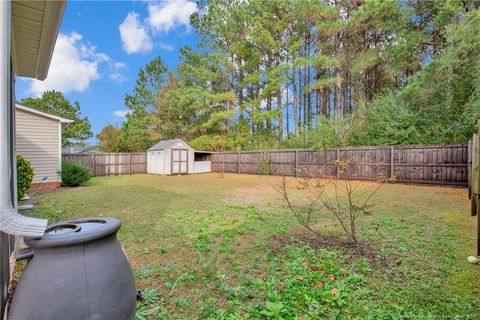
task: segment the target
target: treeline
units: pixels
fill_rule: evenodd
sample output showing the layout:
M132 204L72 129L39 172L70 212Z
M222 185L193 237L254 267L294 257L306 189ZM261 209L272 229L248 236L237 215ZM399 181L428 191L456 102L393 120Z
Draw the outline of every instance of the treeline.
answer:
M97 136L107 151L134 151L145 150L158 140L179 137L188 140L196 149L257 149L299 147L320 148L343 145L364 145L461 142L468 140L475 129L475 123L480 115L480 14L478 1L406 1L381 0L243 1L199 1L199 11L191 16L191 24L200 38L199 48L184 47L180 51L180 63L176 70L168 71L159 56L140 70L134 91L125 97L125 104L130 111L121 127L108 126Z

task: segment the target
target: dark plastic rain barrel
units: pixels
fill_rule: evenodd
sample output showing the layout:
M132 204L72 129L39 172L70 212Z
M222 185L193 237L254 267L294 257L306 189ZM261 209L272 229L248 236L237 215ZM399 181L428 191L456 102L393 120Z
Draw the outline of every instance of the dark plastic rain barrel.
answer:
M116 218L97 218L74 220L49 225L44 236L40 237L26 237L25 242L33 250L34 256L28 263L16 287L11 306L8 319L14 320L89 319L107 319L112 320L133 319L135 315L136 291L131 268L127 258L115 235L122 224Z

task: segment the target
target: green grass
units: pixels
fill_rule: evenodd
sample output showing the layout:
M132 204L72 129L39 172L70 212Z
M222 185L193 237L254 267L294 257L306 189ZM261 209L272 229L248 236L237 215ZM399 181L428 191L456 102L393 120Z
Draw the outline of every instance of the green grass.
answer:
M272 249L273 239L281 235L288 237L306 233L287 212L269 183L278 184L279 178L270 177L268 182L263 178L251 175L227 175L223 179L214 174L171 177L141 175L94 178L85 189L34 196L37 203L34 215L48 218L50 222L78 217L95 216L112 216L121 219L123 224L118 236L130 259L138 287L144 290L146 298L137 308L137 319L258 319L316 319L321 318L346 319L424 319L461 317L475 319L480 312L480 266L467 263L466 257L475 252L475 218L469 216L469 203L464 189L399 185L387 185L375 196L373 214L361 222L361 240L373 244L375 257L385 262L381 265L328 248L313 248L308 245L286 245L277 250ZM329 234L340 232L331 219L327 217L319 222ZM369 190L375 186L367 182L362 188Z

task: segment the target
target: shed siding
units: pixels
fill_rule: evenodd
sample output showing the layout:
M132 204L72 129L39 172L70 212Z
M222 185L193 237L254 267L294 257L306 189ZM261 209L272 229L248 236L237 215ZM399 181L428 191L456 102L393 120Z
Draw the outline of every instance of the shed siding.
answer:
M60 152L59 154L60 136L59 132L60 130L59 121L37 115L17 109L16 112L16 150L17 154L21 155L31 162L35 174L33 179L33 183L41 183L43 178L48 177L44 182L60 182L57 172L59 166Z
M162 150L159 150L155 151L148 151L147 156L147 172L153 174L167 174L165 173L164 164L165 160L164 159L164 151Z
M194 163L195 153L193 149L189 149L188 154L188 173L191 174L195 173L195 167Z
M165 161L164 170L165 174L170 175L172 174L171 169L171 148L167 148L169 149L165 149L165 153L164 160Z
M194 163L195 153L194 149L189 146L183 141L180 139L174 139L168 140L161 141L147 150L147 172L153 174L159 174L172 175L172 149L181 150L187 151L187 164L188 174L194 174Z

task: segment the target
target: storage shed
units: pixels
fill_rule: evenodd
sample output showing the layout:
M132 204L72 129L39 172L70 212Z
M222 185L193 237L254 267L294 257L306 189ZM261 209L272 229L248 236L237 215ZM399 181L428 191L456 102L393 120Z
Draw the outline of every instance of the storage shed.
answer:
M32 190L48 190L53 189L59 186L61 181L58 171L61 167L62 157L61 153L62 139L62 127L74 121L17 104L15 105L16 144L16 153L24 157L31 162L34 172Z
M188 174L194 174L194 163L195 151L183 141L180 139L173 139L171 140L164 140L159 142L147 150L147 172L151 174L169 175Z

